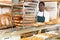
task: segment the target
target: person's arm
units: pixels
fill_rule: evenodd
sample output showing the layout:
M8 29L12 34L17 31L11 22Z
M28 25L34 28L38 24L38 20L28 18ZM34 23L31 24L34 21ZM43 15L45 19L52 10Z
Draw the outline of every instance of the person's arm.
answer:
M49 22L50 19L49 14L47 11L45 17L45 22Z

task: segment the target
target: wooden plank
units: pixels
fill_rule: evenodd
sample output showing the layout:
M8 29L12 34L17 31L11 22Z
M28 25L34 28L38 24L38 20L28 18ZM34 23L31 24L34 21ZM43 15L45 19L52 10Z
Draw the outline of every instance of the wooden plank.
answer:
M11 0L0 0L0 3L6 3L10 4L14 2Z
M52 2L52 1L56 2L58 0L39 0L41 1Z

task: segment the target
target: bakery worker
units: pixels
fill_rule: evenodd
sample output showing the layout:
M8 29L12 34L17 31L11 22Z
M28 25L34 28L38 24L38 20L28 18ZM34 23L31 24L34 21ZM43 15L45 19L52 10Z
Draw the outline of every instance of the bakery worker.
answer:
M39 4L39 11L37 13L37 21L40 22L49 22L49 14L45 9L45 4L42 0Z

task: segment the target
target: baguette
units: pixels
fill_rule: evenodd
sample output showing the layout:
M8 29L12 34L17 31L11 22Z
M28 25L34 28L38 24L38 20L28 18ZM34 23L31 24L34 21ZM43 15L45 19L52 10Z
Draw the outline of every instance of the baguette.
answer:
M6 25L5 19L2 15L1 20L1 25L4 26Z

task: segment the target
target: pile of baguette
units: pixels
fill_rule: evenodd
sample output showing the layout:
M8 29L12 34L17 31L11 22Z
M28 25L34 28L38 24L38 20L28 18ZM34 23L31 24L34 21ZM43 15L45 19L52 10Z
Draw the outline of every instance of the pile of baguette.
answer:
M2 27L3 26L7 26L12 25L12 18L11 11L8 11L10 12L6 12L5 14L0 14L0 26Z

